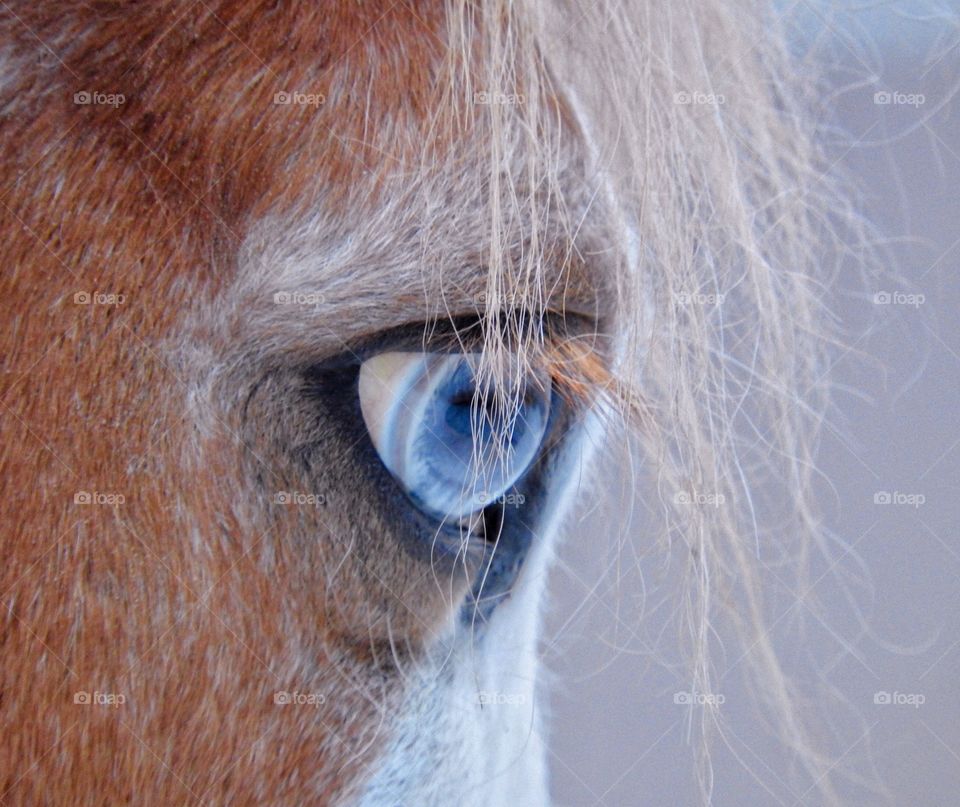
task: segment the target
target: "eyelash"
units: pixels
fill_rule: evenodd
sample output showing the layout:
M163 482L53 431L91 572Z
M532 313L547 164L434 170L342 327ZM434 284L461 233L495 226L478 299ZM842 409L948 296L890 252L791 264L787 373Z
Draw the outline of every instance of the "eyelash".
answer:
M429 352L477 352L482 349L484 332L494 326L514 334L536 330L543 335L541 341L547 345L583 335L597 333L597 323L583 315L548 311L537 313L510 311L499 314L499 323L492 323L473 315L459 316L427 323L419 322L401 324L370 335L345 346L342 352L310 367L313 372L357 366L367 359L381 352L403 350Z

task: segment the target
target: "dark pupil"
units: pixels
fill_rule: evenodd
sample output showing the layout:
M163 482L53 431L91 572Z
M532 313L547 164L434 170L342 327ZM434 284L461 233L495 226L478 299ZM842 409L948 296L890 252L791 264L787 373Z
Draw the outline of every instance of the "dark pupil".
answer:
M461 435L470 435L472 431L472 410L476 393L473 373L468 364L462 363L451 376L448 382L441 387L439 391L441 399L446 399L447 405L444 415L444 420L447 426L455 433Z
M460 367L454 375L446 389L453 388L453 392L447 392L447 406L444 416L444 422L451 431L459 435L471 435L476 427L480 427L482 437L488 440L495 434L509 434L509 443L514 443L519 437L524 419L512 411L507 413L505 403L499 396L494 395L486 396L482 402L483 410L477 409L477 392L474 387L472 374L467 368L464 379L464 368ZM526 391L520 404L521 408L532 404L530 391Z

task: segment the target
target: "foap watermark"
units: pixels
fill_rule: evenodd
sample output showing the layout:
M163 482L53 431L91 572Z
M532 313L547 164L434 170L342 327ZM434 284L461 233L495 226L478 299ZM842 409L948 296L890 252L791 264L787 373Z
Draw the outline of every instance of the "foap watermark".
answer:
M526 498L524 494L511 492L493 496L485 491L478 494L477 501L484 506L495 504L506 506L519 507L526 503Z
M703 706L718 707L725 703L726 697L721 693L706 693L698 692L681 691L673 693L673 704L687 706Z
M310 106L317 108L325 103L326 99L324 93L307 93L296 91L291 92L287 91L281 91L274 94L273 101L274 105L287 105Z
M918 107L926 103L926 98L924 94L920 93L906 93L899 91L884 91L874 92L873 100L875 105L889 105Z
M677 292L674 296L677 303L681 305L690 305L715 306L722 305L725 297L724 293L682 292Z
M278 291L273 296L273 302L278 305L288 305L311 306L318 307L326 304L326 297L322 292L306 291Z
M281 691L276 691L273 695L273 701L275 705L286 706L290 705L297 706L310 706L314 708L318 708L326 703L326 697L323 693L317 692Z
M96 291L91 292L81 291L73 294L73 302L77 305L110 305L114 306L123 305L126 300L126 295L119 293L111 293Z
M873 500L874 504L881 505L892 505L911 506L917 509L925 503L926 499L924 494L920 493L908 493L897 491L878 491L874 493Z
M75 505L102 505L113 506L120 505L125 503L125 496L121 493L93 491L79 491L74 494L73 501Z
M325 494L311 493L306 493L295 491L277 491L274 496L274 503L284 505L309 506L319 507L327 505L327 498Z
M485 290L473 295L472 298L476 305L482 308L493 305L506 309L519 306L522 302L516 291L506 291L501 295L491 295Z
M711 506L718 507L726 502L726 498L723 493L705 493L694 491L678 491L674 497L674 503L682 505L688 505Z
M520 105L525 103L525 95L517 93L505 93L497 91L492 92L488 91L479 91L474 93L473 100L474 104L479 105L500 105L511 106Z
M925 295L921 293L908 293L897 291L877 291L872 298L875 305L896 305L907 306L917 308L925 303L926 299Z
M103 692L97 691L91 692L82 690L74 692L73 697L73 702L75 705L88 706L103 706L107 707L118 708L126 703L126 697L123 693Z
M126 99L123 93L108 93L97 91L79 91L73 94L73 103L76 105L88 106L86 105L103 106L108 106L117 108L125 103Z
M478 691L476 697L476 702L482 706L491 705L499 705L520 706L527 703L527 696L522 693L513 693L497 691Z
M926 698L924 694L920 693L904 693L896 691L891 692L887 691L879 691L874 693L873 699L874 705L887 706L911 706L917 709L926 702Z
M724 105L726 101L724 94L712 93L706 93L699 91L690 92L684 91L680 91L674 94L674 103L678 105L693 105L716 106Z

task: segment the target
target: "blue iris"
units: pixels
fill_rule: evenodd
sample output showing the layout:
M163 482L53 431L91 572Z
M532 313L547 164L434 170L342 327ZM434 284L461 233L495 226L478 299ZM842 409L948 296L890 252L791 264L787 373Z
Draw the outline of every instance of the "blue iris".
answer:
M374 442L386 467L401 482L411 499L423 510L441 519L460 518L477 511L499 499L524 473L538 454L547 427L551 397L550 382L538 378L500 388L479 390L475 369L477 357L452 354L387 354L378 365L374 357L370 373L381 385L376 396L368 391L364 414ZM375 389L370 381L361 384L361 401L364 405L364 390Z

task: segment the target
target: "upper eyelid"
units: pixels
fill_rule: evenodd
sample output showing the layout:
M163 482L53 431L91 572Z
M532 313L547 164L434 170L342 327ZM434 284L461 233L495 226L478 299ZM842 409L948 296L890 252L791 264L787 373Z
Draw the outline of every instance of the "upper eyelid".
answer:
M476 316L465 316L428 323L418 322L392 327L361 339L337 354L314 365L313 370L336 369L359 365L368 358L386 351L432 352L469 352L475 347L478 353L482 348L482 320ZM597 322L580 314L562 313L547 311L541 315L548 325L548 339L558 340L597 334Z

